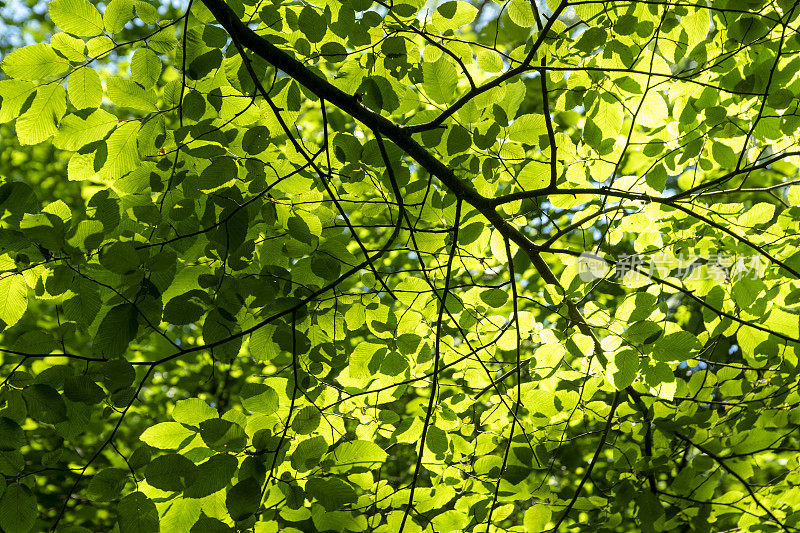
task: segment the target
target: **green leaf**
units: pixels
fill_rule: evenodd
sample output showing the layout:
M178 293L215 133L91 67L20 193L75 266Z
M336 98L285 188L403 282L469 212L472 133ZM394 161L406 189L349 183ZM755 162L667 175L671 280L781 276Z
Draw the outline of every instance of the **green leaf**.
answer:
M539 504L529 507L524 514L524 525L527 533L536 533L545 529L552 516L550 509L540 502Z
M735 168L739 157L734 152L732 148L727 145L720 142L713 142L711 150L714 159L722 168Z
M693 13L681 17L681 26L686 32L689 38L689 47L691 48L706 39L709 31L710 19L710 15L709 10L703 9L697 9Z
M207 306L210 305L210 300L207 294L203 291L195 289L179 295L167 302L164 309L164 320L173 324L181 325L194 323L198 321L206 311Z
M509 128L509 138L514 141L535 145L539 145L539 136L547 133L545 117L539 114L525 114L516 118Z
M642 531L647 533L656 531L662 529L654 527L655 522L665 513L659 499L648 490L639 491L636 499L638 507L638 515L639 521L643 526Z
M270 139L270 134L268 129L263 126L255 126L257 127L250 128L245 132L242 141L242 147L249 155L255 155L264 152L269 145Z
M764 202L760 202L746 209L737 219L737 224L743 227L750 228L757 225L770 222L774 217L776 205Z
M694 356L694 352L700 349L700 344L696 337L687 331L680 331L666 335L659 339L654 345L653 353L656 359L662 361L682 361L690 359Z
M591 117L594 122L600 129L604 139L615 139L621 130L624 118L624 110L622 104L609 96L597 98L597 103L594 107Z
M312 235L309 226L303 218L298 216L292 216L287 222L287 228L292 237L301 242L312 244Z
M574 45L575 48L585 53L590 53L603 44L607 38L607 33L603 28L597 27L591 27L584 32L583 32L578 40Z
M254 478L248 478L240 481L229 490L226 496L226 507L232 518L236 521L241 521L253 515L258 509L261 498L260 484Z
M326 34L327 25L323 16L317 13L316 9L310 6L305 6L300 12L298 19L299 29L311 43L320 43Z
M373 442L364 440L353 440L342 443L328 454L326 459L333 460L337 470L344 471L367 469L365 470L372 470L378 468L386 461L388 454L379 446Z
M123 123L117 127L105 142L107 155L98 175L106 181L113 181L123 176L138 167L140 161L136 143L140 127L137 121Z
M499 308L503 306L508 299L508 294L504 290L496 288L492 288L482 291L480 295L481 300L487 305L492 308Z
M181 424L185 424L197 427L204 421L210 419L218 417L217 411L203 400L196 398L190 398L185 400L181 400L177 402L172 413L172 418L177 422Z
M103 23L107 31L112 34L120 32L128 22L132 20L134 15L133 10L133 0L111 0L107 6L103 18Z
M53 35L50 43L54 50L61 55L74 62L83 62L86 58L87 48L85 43L82 39L63 33L57 33Z
M132 109L147 112L157 111L155 93L144 88L132 80L118 77L112 77L107 80L106 85L108 96L114 104L120 107Z
M147 48L140 48L134 54L132 59L130 68L134 81L146 89L150 89L158 80L161 74L163 66L161 61L157 55L151 50Z
M242 341L241 337L228 341L226 340L239 331L239 325L224 316L218 309L213 309L207 316L203 324L203 340L206 345L214 345L212 349L215 357L223 361L229 362L233 360L238 356Z
M98 58L106 55L113 50L115 46L113 41L107 36L103 35L91 39L86 43L88 48L89 56Z
M292 467L299 472L307 472L318 466L320 460L328 449L328 445L323 436L317 436L300 442L292 453L291 458Z
M492 50L480 50L476 56L476 61L479 68L488 73L496 73L501 71L504 65L503 60L499 53Z
M321 414L318 408L314 406L306 406L299 411L294 417L291 424L292 428L297 434L304 435L309 434L315 430L319 426L321 419Z
M268 361L277 356L279 352L275 344L272 339L272 331L267 327L262 327L251 334L249 343L250 351L254 358L259 361Z
M81 37L91 37L102 34L104 26L102 17L96 7L87 0L54 0L48 4L48 10L53 23L65 32Z
M14 343L14 348L20 351L25 351L29 353L44 354L50 353L54 350L58 349L58 344L53 336L44 331L38 330L24 332Z
M207 446L213 450L221 452L239 452L245 447L247 440L244 430L241 426L237 424L223 419L213 418L204 421L200 423L200 435Z
M463 127L459 126L455 126L451 128L450 127L447 138L447 148L448 154L452 155L467 151L472 145L472 139L470 133Z
M94 342L96 351L107 358L111 358L123 355L131 341L135 338L138 327L138 312L135 306L130 304L121 304L109 310L100 323Z
M158 533L160 529L159 526L159 515L155 503L141 492L135 492L128 495L119 502L118 509L118 522L120 533Z
M91 478L87 490L87 494L90 499L94 501L101 502L113 501L119 498L128 479L129 472L125 470L117 468L107 468L100 471Z
M463 512L456 510L449 510L435 516L432 522L434 528L442 533L449 532L463 531L471 519Z
M134 3L137 14L141 20L147 24L153 24L157 22L159 17L157 9L153 6L147 2L143 0L136 0Z
M550 184L551 176L550 165L536 161L530 161L517 173L517 181L524 190L535 190L545 188Z
M436 426L430 426L426 435L425 444L427 449L437 455L446 452L449 446L447 434L443 430Z
M0 275L0 318L7 327L16 324L24 314L27 308L28 302L27 297L28 287L22 275L10 273L4 273Z
M423 65L423 86L426 93L434 102L443 104L451 101L455 94L457 88L458 76L457 70L454 64L443 55L435 62L425 62Z
M198 465L196 479L193 484L184 491L184 495L189 498L202 498L222 490L228 486L236 471L239 463L235 456L225 453L221 453L213 456L203 463Z
M157 53L164 54L173 52L177 44L177 39L174 33L175 32L162 30L148 39L148 46Z
M104 378L104 384L107 389L112 392L128 387L134 382L136 374L132 365L126 359L112 359L104 364L102 371Z
M735 303L743 309L749 308L766 290L766 285L759 279L753 279L748 276L744 276L733 284L731 292Z
M194 436L195 432L185 427L181 424L177 422L164 422L148 427L140 436L140 440L152 447L162 449L177 449L188 439Z
M37 144L50 138L57 130L57 124L66 111L66 92L61 84L51 84L37 89L35 97L30 107L18 118L16 126L19 142L26 145Z
M215 158L202 172L200 176L200 182L199 186L201 190L209 190L217 188L236 178L238 173L238 168L233 158L226 156Z
M139 268L141 261L137 252L133 244L129 242L115 242L110 246L102 250L100 257L100 263L107 269L112 272L123 275L133 273Z
M316 498L325 509L329 511L334 511L340 509L349 504L355 503L357 499L355 491L349 484L338 478L324 478L313 477L306 482L306 490L310 496Z
M242 387L240 393L242 400L242 405L250 412L268 415L274 413L279 407L278 396L274 389L265 384L255 383L245 383Z
M99 312L101 308L101 302L98 290L96 286L86 280L78 279L71 289L77 294L72 298L65 301L63 306L65 318L68 320L74 321L85 327L92 323Z
M10 78L33 81L48 79L64 74L69 68L69 61L57 55L49 44L35 44L14 50L3 59L2 68Z
M4 416L0 418L0 450L7 451L16 450L24 446L26 442L25 435L19 424L15 421Z
M536 18L530 3L523 0L512 0L508 7L508 14L511 20L518 26L525 28L536 28Z
M36 90L36 86L32 83L26 81L16 80L0 80L0 97L3 99L0 102L0 123L5 123L18 117L23 105L32 93Z
M466 2L458 0L450 0L439 5L431 19L433 24L439 31L444 32L457 29L473 22L478 12L477 8Z
M145 477L148 483L152 486L165 491L175 492L182 491L193 484L197 478L197 466L189 459L182 455L175 453L169 453L155 458L147 466L145 470Z
M192 527L189 533L233 533L234 529L217 519L202 515Z
M83 67L75 70L70 73L68 80L67 90L70 101L77 109L98 108L102 102L103 92L99 74L93 69L89 67Z
M642 101L636 121L640 125L651 128L657 128L662 127L669 114L666 102L660 93L650 90L645 96Z
M613 361L606 370L606 374L613 386L618 390L623 390L633 382L639 369L639 358L633 350L622 350L614 355Z
M43 384L35 384L27 387L23 390L23 395L27 408L29 416L34 419L49 424L55 424L67 420L67 407L62 397L53 387Z
M76 151L87 145L102 139L118 124L119 120L113 115L102 109L96 109L84 119L72 114L68 115L63 119L53 140L53 144L57 147L64 150Z
M104 399L106 395L102 388L91 379L84 375L70 377L65 380L64 387L64 393L66 397L72 401L84 403L89 405L98 403Z
M37 502L35 497L27 486L17 483L8 486L3 493L0 499L0 526L2 530L8 533L26 533L32 530L36 520L37 514Z

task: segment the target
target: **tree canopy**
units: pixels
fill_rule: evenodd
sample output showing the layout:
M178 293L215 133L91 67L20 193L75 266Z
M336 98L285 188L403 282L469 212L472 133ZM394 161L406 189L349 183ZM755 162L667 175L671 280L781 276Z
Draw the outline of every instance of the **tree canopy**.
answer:
M2 11L0 121L0 529L5 532L291 532L800 531L800 252L800 143L800 2L788 0L446 0L189 0L181 5L140 0L54 0Z

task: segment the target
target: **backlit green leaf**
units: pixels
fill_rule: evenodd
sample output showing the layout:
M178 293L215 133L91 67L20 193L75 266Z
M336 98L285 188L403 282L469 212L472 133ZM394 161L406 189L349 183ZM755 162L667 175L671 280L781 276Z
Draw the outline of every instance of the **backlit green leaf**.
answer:
M87 0L54 0L48 4L48 10L51 18L54 23L65 32L81 37L90 37L102 34L104 26L102 17L97 9Z
M5 73L11 78L34 81L51 78L65 73L69 67L69 62L55 53L50 45L44 44L35 44L14 50L2 60L2 67Z
M24 314L28 304L27 295L28 288L22 275L11 273L0 274L0 319L5 323L6 327L16 324Z
M195 434L193 431L176 422L164 422L147 428L141 435L140 439L147 444L155 448L164 449L176 449L190 437Z
M93 69L89 67L77 69L70 73L67 88L70 101L77 109L96 108L100 106L103 94L100 77L98 73Z
M453 96L457 88L458 76L456 68L450 60L443 55L436 62L430 63L426 62L423 66L424 88L427 94L434 102L441 103L448 102Z
M107 31L113 34L122 31L125 25L133 19L133 0L111 0L107 6L103 16L103 23Z
M131 61L130 69L134 80L140 85L146 89L151 88L158 80L161 74L162 69L162 65L161 61L153 51L147 48L140 48L135 52Z
M16 124L18 137L21 144L37 144L51 137L57 130L57 125L66 110L66 96L63 86L56 84L51 84L37 89L35 97L29 109L20 116Z

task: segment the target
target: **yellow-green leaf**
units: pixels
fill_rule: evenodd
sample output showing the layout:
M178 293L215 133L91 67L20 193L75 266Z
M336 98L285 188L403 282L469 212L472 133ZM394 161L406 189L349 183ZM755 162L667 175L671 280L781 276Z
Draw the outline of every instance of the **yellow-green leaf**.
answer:
M70 102L78 109L95 108L99 107L102 102L103 91L99 74L93 69L89 67L83 67L72 72L69 77L67 86Z
M453 99L457 87L458 77L457 71L455 66L446 56L441 56L436 62L425 62L423 65L424 88L429 97L438 103L445 103L449 102Z
M500 72L503 67L503 60L499 53L493 50L480 50L476 57L476 61L479 68L489 73L493 73Z
M125 25L132 20L134 15L133 8L133 0L111 0L107 7L103 17L103 22L107 31L113 34L122 31Z
M465 25L472 23L476 16L478 11L476 7L466 2L458 0L451 0L441 4L434 13L431 19L434 26L441 31L455 30Z
M131 62L131 73L135 81L147 90L154 85L160 76L162 69L162 63L158 56L151 50L147 48L141 48L135 52Z
M64 31L80 37L91 37L102 34L103 30L103 21L98 9L87 0L53 0L48 6L48 10L51 18L56 25Z
M0 96L2 99L0 102L0 123L4 123L14 119L18 116L24 103L35 90L35 85L30 82L19 80L0 80Z
M600 130L604 139L609 138L616 138L620 131L623 121L623 110L622 105L618 102L608 102L599 97L593 118L593 120Z
M512 0L508 7L508 14L514 24L524 28L533 28L536 24L536 19L530 2L523 0Z
M164 449L176 449L187 439L196 433L177 422L163 422L147 428L140 436L141 441L155 448Z
M118 106L149 112L156 111L156 94L151 90L145 89L131 80L118 77L112 77L107 80L107 89L108 95L112 102Z
M72 36L66 33L61 32L53 35L50 43L53 49L71 61L80 62L85 60L87 50L85 42L81 39Z
M19 142L24 145L37 144L51 137L57 130L57 123L61 118L66 110L66 95L63 86L59 84L49 84L38 88L34 99L29 109L18 118L16 126Z
M102 109L97 109L84 119L76 115L67 115L59 126L58 132L53 139L54 145L61 149L75 151L90 143L103 139L108 132L112 130L118 122L118 118Z
M6 327L12 326L17 323L27 309L27 285L22 275L14 273L6 272L0 275L0 319L5 323Z
M2 62L2 68L9 77L21 80L35 81L51 78L65 73L69 68L69 61L57 55L49 44L40 43L17 49L11 52Z
M516 118L509 128L508 134L510 139L514 141L538 145L539 140L539 136L547 133L546 123L544 115L538 114L525 114Z
M116 180L137 167L140 161L138 153L136 141L140 126L138 122L133 121L124 123L115 130L106 141L107 151L107 156L103 167L98 173L102 179L109 181Z

